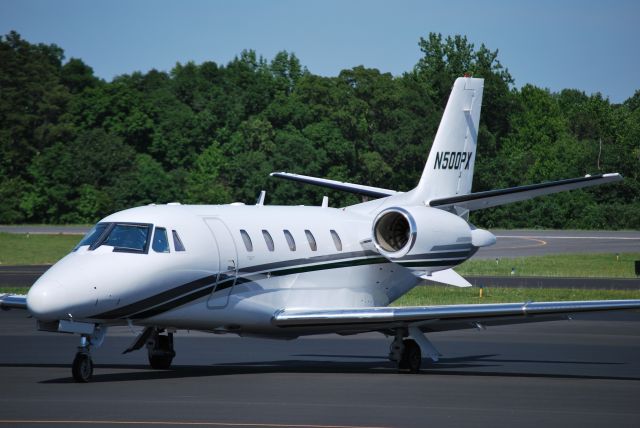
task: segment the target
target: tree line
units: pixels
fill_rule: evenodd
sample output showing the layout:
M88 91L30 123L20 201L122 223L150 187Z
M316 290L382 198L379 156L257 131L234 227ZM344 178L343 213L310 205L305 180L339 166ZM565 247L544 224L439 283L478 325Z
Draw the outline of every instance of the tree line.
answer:
M136 205L172 202L217 204L240 201L252 204L260 190L267 189L267 203L318 205L325 193L334 207L360 202L357 196L268 178L271 171L286 171L406 191L416 186L455 78L466 73L486 79L473 190L478 191L605 172L620 172L626 177L622 183L550 196L522 203L472 213L471 221L483 227L618 228L640 229L640 90L620 105L602 96L568 88L557 93L531 85L515 88L513 77L498 59L498 51L470 43L465 36L444 37L433 32L417 44L423 55L413 69L399 76L360 66L341 71L337 77L322 77L309 72L292 52L281 51L270 61L247 49L225 65L212 62L178 64L169 72L154 70L121 75L108 82L96 77L91 67L75 57L65 61L63 49L55 45L29 43L14 31L0 38L0 223L91 223L112 212Z

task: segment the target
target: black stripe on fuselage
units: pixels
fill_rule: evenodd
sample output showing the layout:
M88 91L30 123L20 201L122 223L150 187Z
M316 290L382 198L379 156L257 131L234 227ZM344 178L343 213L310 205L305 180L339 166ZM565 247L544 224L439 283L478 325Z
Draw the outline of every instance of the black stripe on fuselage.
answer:
M341 253L319 256L315 256L307 258L301 258L284 261L251 266L247 267L241 269L241 273L252 273L264 271L273 271L280 268L317 263L356 258L359 258L375 256L379 256L379 254L373 251L368 250L366 251L360 251Z
M170 289L160 293L119 308L92 316L91 318L106 319L120 318L139 311L162 303L208 285L215 283L218 275L210 275Z
M257 265L241 269L238 273L238 277L221 274L220 280L215 282L217 275L212 275L187 283L114 310L95 315L90 317L96 319L132 318L137 319L150 317L188 303L213 292L221 291L231 287L235 284L251 282L264 277L264 275L279 276L316 271L358 266L390 263L389 260L372 251L355 252L343 253ZM458 263L458 259L446 259L454 254L449 251L410 256L402 260L425 259L435 260L431 262L410 262L396 261L402 266L447 266ZM469 256L472 252L463 252ZM326 263L335 260L340 260L332 263ZM366 257L372 255L376 257Z

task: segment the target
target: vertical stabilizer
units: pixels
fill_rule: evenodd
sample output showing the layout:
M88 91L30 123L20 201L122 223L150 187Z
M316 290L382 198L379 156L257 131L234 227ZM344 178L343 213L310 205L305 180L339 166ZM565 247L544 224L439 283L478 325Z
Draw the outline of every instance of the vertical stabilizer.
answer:
M484 78L461 77L456 79L432 146L426 165L418 185L411 193L413 200L422 202L437 198L442 198L467 194L471 191L476 153L478 129L482 98Z

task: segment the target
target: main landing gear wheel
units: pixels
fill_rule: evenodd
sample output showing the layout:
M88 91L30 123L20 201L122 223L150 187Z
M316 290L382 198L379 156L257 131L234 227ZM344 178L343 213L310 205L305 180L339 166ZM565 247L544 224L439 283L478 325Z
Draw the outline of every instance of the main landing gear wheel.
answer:
M93 363L91 358L89 354L85 352L78 352L75 357L73 361L72 367L72 371L73 377L75 381L81 383L85 383L89 382L92 377L93 373Z
M152 340L148 345L148 357L150 366L154 369L160 369L164 370L169 369L175 356L175 353L173 345L173 334L169 333L168 335L155 334Z
M403 342L404 348L401 354L400 359L398 362L398 368L400 371L412 373L418 373L420 369L422 360L421 351L419 346L414 339L404 339Z

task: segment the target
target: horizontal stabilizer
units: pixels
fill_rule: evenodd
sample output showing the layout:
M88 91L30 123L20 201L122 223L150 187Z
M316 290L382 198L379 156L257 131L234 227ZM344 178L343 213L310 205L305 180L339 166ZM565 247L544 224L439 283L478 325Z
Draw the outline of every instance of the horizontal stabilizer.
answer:
M452 269L444 270L433 272L429 275L425 275L421 276L422 279L455 286L458 287L471 287L472 285L463 277Z
M622 180L622 176L617 173L610 173L556 181L510 188L487 191L432 200L428 203L432 207L447 209L454 206L473 211L526 200L539 196L614 182Z
M362 195L375 198L380 198L394 195L400 193L392 190L356 184L349 183L333 180L283 172L272 172L270 176L289 180L328 188Z

